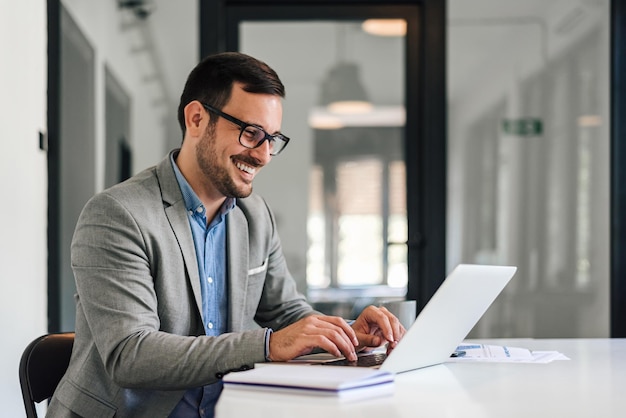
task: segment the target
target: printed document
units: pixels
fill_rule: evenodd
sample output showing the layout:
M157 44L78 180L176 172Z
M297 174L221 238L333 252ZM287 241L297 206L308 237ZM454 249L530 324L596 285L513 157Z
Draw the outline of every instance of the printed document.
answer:
M532 351L525 348L504 346L468 343L459 345L454 355L447 362L498 362L521 363L548 363L555 360L569 360L566 356L556 351Z

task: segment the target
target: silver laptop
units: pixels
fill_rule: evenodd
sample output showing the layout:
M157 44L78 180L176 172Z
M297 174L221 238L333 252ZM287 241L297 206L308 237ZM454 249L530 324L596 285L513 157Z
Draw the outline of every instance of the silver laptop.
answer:
M454 353L459 343L461 343L514 275L518 268L511 266L493 266L460 264L451 272L418 316L396 348L387 356L379 352L360 354L358 362L349 362L345 360L325 361L320 363L326 365L335 365L376 367L394 373L399 373L442 363Z

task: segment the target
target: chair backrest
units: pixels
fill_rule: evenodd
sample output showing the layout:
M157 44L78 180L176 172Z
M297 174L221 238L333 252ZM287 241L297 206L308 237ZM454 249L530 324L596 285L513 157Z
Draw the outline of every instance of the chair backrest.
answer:
M27 418L37 418L35 404L50 398L64 374L68 366L74 342L74 332L68 333L49 334L41 336L34 340L27 346L22 355L19 368L19 377Z

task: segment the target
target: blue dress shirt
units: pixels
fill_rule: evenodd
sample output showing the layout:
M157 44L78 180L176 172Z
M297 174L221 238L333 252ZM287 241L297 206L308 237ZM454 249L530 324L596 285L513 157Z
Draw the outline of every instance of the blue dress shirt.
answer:
M206 209L196 194L181 173L174 160L174 152L170 157L175 174L181 190L187 211L195 247L199 273L202 301L202 315L205 332L207 336L217 336L228 331L228 307L226 271L226 216L235 206L235 198L227 198L220 210L210 224L207 224ZM169 416L176 418L213 418L215 406L222 389L222 381L202 387L187 390L183 398Z

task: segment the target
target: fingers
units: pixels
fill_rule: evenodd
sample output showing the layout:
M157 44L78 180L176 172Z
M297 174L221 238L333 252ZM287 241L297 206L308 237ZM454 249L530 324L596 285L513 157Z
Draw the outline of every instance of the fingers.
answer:
M354 346L358 345L358 340L355 332L351 326L342 318L334 316L318 316L317 319L327 322L341 328L341 329L352 344Z
M354 331L342 318L334 317L319 316L314 318L313 320L316 327L312 336L313 338L320 337L317 341L316 346L336 356L344 356L351 361L356 360L356 352L355 348L358 344L358 340Z
M384 344L386 340L385 338L379 335L375 334L365 334L361 333L359 336L359 348L370 347L378 347Z
M310 353L314 348L320 348L336 356L344 356L350 361L356 360L356 348L377 347L387 343L387 352L391 351L403 337L406 331L398 319L384 307L368 306L359 316L351 327L344 319L333 316L311 315L281 330L274 332L270 337L270 359L274 361L287 361L301 355Z
M309 316L281 330L274 332L270 337L270 351L269 356L272 361L283 361L290 360L300 355L310 353L313 349L318 347L336 356L344 356L350 360L356 360L355 346L359 343L354 330L342 318L325 316Z
M392 333L393 340L389 341L395 347L400 340L405 336L406 330L398 318L389 311L384 307L381 307L380 310L385 314L389 321Z
M407 332L398 319L384 307L380 307L368 306L359 316L353 326L359 339L360 346L373 347L379 346L387 342L389 351L394 348L404 335Z

